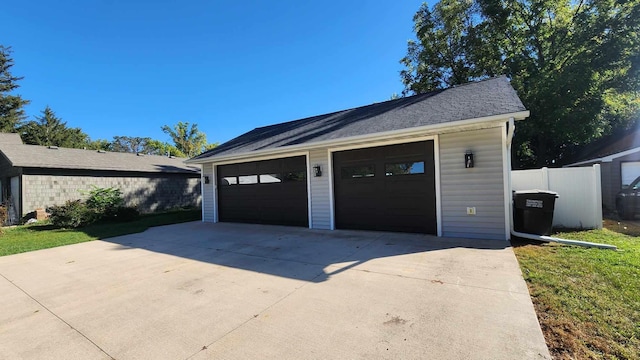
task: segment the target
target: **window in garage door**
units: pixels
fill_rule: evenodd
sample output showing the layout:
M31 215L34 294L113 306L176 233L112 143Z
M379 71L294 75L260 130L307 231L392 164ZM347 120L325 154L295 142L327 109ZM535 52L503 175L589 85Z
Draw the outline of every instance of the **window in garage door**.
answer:
M434 147L433 140L412 143L333 152L334 180L335 218L337 228L429 233L437 234L436 223Z
M640 162L621 162L621 188L627 188L640 174Z
M218 196L219 220L225 222L235 222L300 226L308 226L307 178L306 161L304 156L278 159L218 166Z

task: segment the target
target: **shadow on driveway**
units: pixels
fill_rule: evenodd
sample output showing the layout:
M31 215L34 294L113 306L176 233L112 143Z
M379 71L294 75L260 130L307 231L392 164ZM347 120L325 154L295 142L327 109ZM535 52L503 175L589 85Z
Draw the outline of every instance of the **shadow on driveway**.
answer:
M193 222L182 224L152 228L143 233L107 239L105 241L121 245L116 250L123 251L136 248L218 265L288 278L314 282L322 282L339 273L375 259L458 248L493 250L502 250L509 246L509 242L501 241L439 238L434 236L418 234L340 230L332 231L280 226L222 223L216 224Z

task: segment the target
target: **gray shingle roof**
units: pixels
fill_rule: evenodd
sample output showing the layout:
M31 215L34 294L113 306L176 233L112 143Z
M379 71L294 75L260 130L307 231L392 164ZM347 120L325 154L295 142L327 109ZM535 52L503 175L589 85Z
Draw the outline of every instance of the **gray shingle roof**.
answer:
M0 152L16 167L39 168L74 169L99 170L156 173L197 173L200 168L186 165L183 158L171 158L164 156L151 155L139 156L130 153L102 152L91 150L60 148L55 149L43 146L8 143L3 142L4 137L0 137Z
M293 145L308 144L324 141L432 125L436 125L458 121L527 111L506 77L502 76L451 88L373 104L365 106L259 128L246 133L192 159L195 160L213 157L242 154L260 150L276 149Z
M599 161L601 158L606 157L627 151L635 148L640 147L640 129L633 128L622 131L618 131L610 135L601 138L578 148L574 157L567 162L570 163L575 163L592 160Z
M0 133L0 144L11 144L15 145L19 144L23 144L23 143L19 134L15 133Z

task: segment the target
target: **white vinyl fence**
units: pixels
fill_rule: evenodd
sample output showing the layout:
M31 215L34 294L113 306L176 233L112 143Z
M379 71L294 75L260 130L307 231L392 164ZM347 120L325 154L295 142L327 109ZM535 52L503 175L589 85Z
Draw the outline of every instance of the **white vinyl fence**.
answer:
M561 168L550 169L546 168L531 170L518 170L512 171L512 191L537 189L557 192L559 197L556 201L553 222L554 227L594 229L602 229L602 203L600 169L600 165L596 164L591 167Z

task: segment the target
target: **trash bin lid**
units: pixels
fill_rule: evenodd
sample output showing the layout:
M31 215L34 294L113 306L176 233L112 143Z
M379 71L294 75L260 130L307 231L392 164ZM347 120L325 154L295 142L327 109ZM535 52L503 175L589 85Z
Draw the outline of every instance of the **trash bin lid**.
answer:
M556 192L545 190L535 189L532 189L528 190L523 190L513 191L514 194L539 194L554 195L557 197L558 197L558 193Z
M553 195L557 198L559 197L557 192L553 191L536 189L532 189L530 190L522 190L514 191L513 194L516 195L536 194L549 195Z

